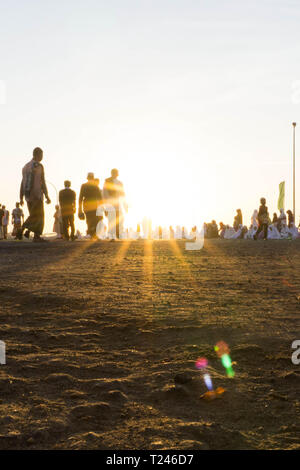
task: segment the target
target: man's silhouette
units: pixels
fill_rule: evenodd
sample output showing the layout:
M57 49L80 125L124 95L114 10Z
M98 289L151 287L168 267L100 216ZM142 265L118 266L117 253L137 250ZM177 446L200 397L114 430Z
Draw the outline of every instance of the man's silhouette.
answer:
M111 169L111 177L106 179L103 188L103 195L105 204L107 209L108 217L108 221L109 227L108 229L109 235L112 239L116 238L120 238L120 234L123 230L123 218L122 209L125 204L125 210L127 210L127 207L124 202L125 198L124 188L122 183L118 179L119 173L117 169Z
M61 211L63 230L63 235L66 240L69 240L70 237L69 232L69 226L71 229L71 240L75 239L74 215L76 211L76 194L71 188L71 182L67 180L64 183L65 188L59 192L59 200Z
M24 205L24 196L27 203L29 214L29 216L23 224L17 235L17 239L22 239L23 230L28 229L24 234L28 239L31 231L34 233L34 242L44 242L45 240L41 238L44 227L44 205L43 200L45 195L47 204L51 203L49 198L45 179L44 168L41 162L43 158L43 150L38 147L33 150L33 159L24 166L22 173L23 176L20 191L20 204Z
M84 183L81 187L79 198L79 204L78 215L81 220L84 219L84 215L85 215L87 226L87 234L91 236L91 238L96 238L96 227L99 219L96 214L97 208L102 202L102 193L100 189L95 182L94 173L88 173L87 178L87 183Z

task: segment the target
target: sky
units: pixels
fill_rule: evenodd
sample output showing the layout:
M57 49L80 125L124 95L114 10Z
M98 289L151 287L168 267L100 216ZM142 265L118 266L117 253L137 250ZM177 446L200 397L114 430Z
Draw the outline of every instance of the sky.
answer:
M133 226L146 215L161 225L180 224L189 226L212 220L232 224L236 209L242 208L245 223L249 224L254 209L258 208L260 197L266 197L271 216L277 208L278 186L281 181L286 181L286 209L292 208L292 121L300 122L300 2L285 0L254 0L248 1L220 0L45 0L0 0L0 153L1 157L0 188L0 202L12 210L18 198L22 167L31 159L33 147L40 146L44 151L44 165L52 204L47 207L46 231L52 231L56 190L62 189L64 179L70 179L77 194L89 171L100 177L100 187L114 166L118 168L129 202L128 224ZM300 215L300 187L296 191L296 222ZM299 157L296 126L296 170Z

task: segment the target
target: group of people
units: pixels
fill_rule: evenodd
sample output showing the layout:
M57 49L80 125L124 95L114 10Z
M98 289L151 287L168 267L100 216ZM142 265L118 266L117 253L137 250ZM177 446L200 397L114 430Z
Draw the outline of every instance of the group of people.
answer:
M10 214L5 205L0 204L0 239L7 239L8 231L8 227L10 220ZM11 219L13 226L12 236L15 236L21 227L24 220L24 215L19 202L17 202L15 207L12 212Z
M219 228L214 220L209 224L204 224L204 235L208 238L215 238L236 239L249 238L255 240L260 238L267 239L300 238L300 233L295 225L294 215L291 210L288 210L286 216L284 209L280 209L280 214L274 213L272 220L271 220L265 198L261 198L259 210L255 210L251 218L251 224L249 230L243 223L243 218L241 209L237 209L234 219L233 226L226 225L220 221Z
M78 200L78 216L80 220L86 220L87 228L87 238L98 239L96 233L98 225L106 216L108 220L108 230L111 239L119 238L122 231L123 213L127 208L123 185L118 179L118 169L112 169L110 177L105 180L102 191L99 186L100 180L92 173L88 173L86 183L82 184ZM20 191L20 201L16 207L20 208L26 199L29 216L24 222L23 209L20 222L15 227L14 234L16 239L29 238L32 231L34 242L44 242L42 235L44 227L44 197L47 204L51 203L46 184L44 167L41 162L43 158L43 150L38 147L33 150L33 158L23 167ZM75 240L76 193L71 188L71 181L65 180L63 189L59 192L59 204L55 206L54 223L54 230L60 238L67 240Z
M123 184L118 178L119 174L117 169L112 169L110 177L106 179L101 190L100 181L93 173L88 173L86 182L81 186L78 201L78 219L87 221L87 238L98 240L106 238L113 240L121 238L188 239L195 239L202 233L205 238L223 238L227 239L250 238L256 240L260 238L296 238L300 236L294 220L293 214L289 209L286 216L282 208L278 217L275 212L271 221L265 199L261 197L259 210L254 211L249 229L243 224L242 210L237 208L232 227L221 222L218 226L215 220L210 223L205 223L199 232L195 225L189 233L185 227L176 226L175 231L172 226L168 228L158 227L152 231L152 222L145 217L142 223L142 231L139 224L136 231L129 229L124 230L123 219L127 208ZM33 158L23 167L20 191L20 199L13 211L11 217L13 228L12 234L16 239L29 238L33 232L33 242L44 242L42 235L44 227L44 197L47 204L51 203L46 184L44 167L41 162L43 158L43 150L37 146L33 151ZM74 241L77 237L75 231L76 193L71 187L71 181L65 180L63 189L59 193L59 204L55 205L54 224L53 231L57 233L57 238ZM0 204L0 239L6 239L10 215L5 206ZM25 221L22 208L25 199L29 214ZM108 222L105 225L105 216Z

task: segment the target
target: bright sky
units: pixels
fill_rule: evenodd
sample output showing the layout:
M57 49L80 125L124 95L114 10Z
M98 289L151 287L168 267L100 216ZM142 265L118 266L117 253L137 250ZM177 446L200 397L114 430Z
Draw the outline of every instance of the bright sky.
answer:
M146 215L153 216L154 222L192 225L201 220L216 220L232 224L236 209L241 207L247 224L254 209L258 207L260 197L265 196L271 214L276 210L279 182L286 180L286 209L292 207L292 121L299 122L299 150L300 141L300 2L289 0L163 0L0 0L0 143L1 161L0 186L0 202L12 209L18 197L22 166L30 160L34 146L43 147L46 178L61 190L64 179L70 179L77 194L89 170L100 178L100 187L114 166L118 168L131 206L131 224ZM49 192L53 203L47 210L47 231L52 229L55 198L55 190L49 184ZM298 188L296 202L297 221L300 214L300 188Z

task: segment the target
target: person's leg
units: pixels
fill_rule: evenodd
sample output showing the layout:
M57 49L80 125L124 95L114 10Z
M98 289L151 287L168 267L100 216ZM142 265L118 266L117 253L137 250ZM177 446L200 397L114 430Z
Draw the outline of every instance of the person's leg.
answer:
M75 235L75 231L74 218L74 214L70 215L69 216L69 223L71 230L71 239L74 239Z
M44 217L43 200L34 200L27 203L28 206L29 216L25 221L22 227L22 232L25 228L30 232L34 232L35 238L39 238L43 231L44 223Z
M261 224L258 228L257 232L254 234L253 239L256 240L257 240L259 233L263 230L261 229L263 228Z
M116 217L115 208L112 206L110 206L107 211L108 223L108 235L110 239L115 239L116 237Z
M4 239L7 239L7 225L3 225L3 235Z
M267 239L268 237L268 224L264 224L264 239Z
M85 212L86 221L87 225L87 235L88 235L92 236L92 227L93 219L93 215L91 211L87 211L89 212Z
M40 238L43 232L44 226L44 208L43 201L41 200L40 200L36 201L35 213L36 215L36 226L34 232L35 239L36 238Z
M69 220L67 215L62 215L63 234L65 240L69 240L69 235L68 230Z
M93 210L91 214L91 235L92 237L96 237L96 229L98 221L98 218L96 214L96 210Z

